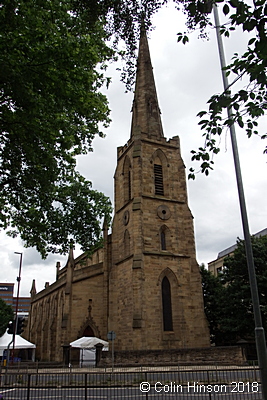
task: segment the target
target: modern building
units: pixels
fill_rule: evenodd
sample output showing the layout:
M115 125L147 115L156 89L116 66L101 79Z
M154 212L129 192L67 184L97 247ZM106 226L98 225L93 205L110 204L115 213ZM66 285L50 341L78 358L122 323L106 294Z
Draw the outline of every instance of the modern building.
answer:
M31 297L19 297L18 300L18 314L22 316L27 316L29 313L31 302ZM16 311L17 303L17 297L13 297L13 307L14 311Z
M225 257L230 256L235 252L233 251L237 248L237 244L235 244L219 252L217 258L214 260L208 263L208 269L213 275L217 276L219 272L221 272L223 268L223 265ZM262 230L253 235L253 236L257 237L266 236L267 234L267 228L266 228Z
M0 298L1 298L9 305L13 307L13 299L14 283L0 283Z
M13 307L14 313L16 312L17 304L17 297L14 297L14 283L0 283L0 298L1 298L8 304ZM19 297L18 302L18 314L22 316L27 316L29 313L31 301L31 297Z
M57 280L37 294L34 280L31 293L32 300L28 326L28 339L37 345L36 354L40 360L62 360L63 354L62 347L83 336L95 336L106 340L108 331L116 332L115 352L202 348L210 346L208 325L204 312L200 271L196 260L193 217L188 206L185 167L181 157L179 136L168 140L164 137L159 106L150 57L146 32L142 29L140 38L135 91L132 112L132 122L129 140L125 145L117 149L117 165L114 178L115 192L115 213L112 226L112 233L108 234L107 225L103 226L104 247L98 250L89 258L86 253L75 259L71 248L67 263L63 268L57 263Z

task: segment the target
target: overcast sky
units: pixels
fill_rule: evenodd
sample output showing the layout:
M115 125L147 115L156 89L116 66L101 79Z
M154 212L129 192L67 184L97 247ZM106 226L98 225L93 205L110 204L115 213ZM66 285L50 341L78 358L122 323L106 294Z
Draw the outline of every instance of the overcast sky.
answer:
M206 109L206 103L212 94L222 91L222 83L215 31L211 30L209 40L198 39L198 32L190 34L190 42L186 45L177 42L177 33L185 31L183 12L178 12L170 7L160 11L154 18L155 30L149 33L149 45L163 123L164 135L168 138L179 135L180 139L182 156L188 171L192 164L190 151L204 144L196 115L200 111ZM196 246L198 262L206 264L217 257L218 252L234 244L237 237L243 238L243 234L229 132L221 138L221 152L215 159L215 168L209 177L197 174L196 180L188 182L189 205L194 217ZM108 72L112 75L112 83L107 93L110 103L112 123L106 131L106 139L96 138L94 142L94 152L78 158L78 170L93 182L93 188L103 192L113 200L113 176L115 171L117 147L125 144L130 137L131 107L134 93L125 93L125 89L116 70L117 65L112 65ZM267 227L267 209L266 205L267 191L266 179L267 173L267 156L262 154L266 143L257 137L247 139L244 131L237 129L237 136L251 233L255 233ZM32 279L36 279L37 292L42 290L46 281L52 283L55 279L56 261L60 261L62 266L66 264L67 256L50 255L44 262L34 249L24 249L20 240L7 238L2 232L0 245L1 263L1 282L16 282L20 257L13 252L23 252L23 261L21 287L21 296L28 296L32 283ZM240 53L246 49L247 35L239 31L229 39L224 41L227 61L229 61L235 52ZM266 125L266 117L260 121L262 134ZM77 249L75 255L79 254Z

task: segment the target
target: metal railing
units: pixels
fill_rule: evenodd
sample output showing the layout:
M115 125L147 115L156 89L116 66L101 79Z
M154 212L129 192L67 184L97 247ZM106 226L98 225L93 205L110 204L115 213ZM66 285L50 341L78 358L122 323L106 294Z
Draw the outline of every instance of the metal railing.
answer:
M87 370L70 368L66 373L55 368L49 371L37 370L19 371L15 369L1 372L0 400L47 400L68 399L77 400L84 399L107 400L164 399L194 399L198 400L215 399L249 399L253 400L262 399L260 377L258 367L236 367L221 368L212 366L199 368L185 367L147 368L130 368L123 370L114 369L114 371L101 369Z

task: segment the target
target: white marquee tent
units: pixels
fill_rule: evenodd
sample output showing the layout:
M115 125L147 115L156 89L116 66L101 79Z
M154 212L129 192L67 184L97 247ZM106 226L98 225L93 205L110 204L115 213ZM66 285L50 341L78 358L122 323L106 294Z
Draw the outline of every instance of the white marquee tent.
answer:
M108 351L109 342L103 340L96 337L82 337L70 343L70 347L80 348L80 366L95 366L96 356L96 347L94 347L98 344L102 344L104 346L102 350L104 351Z
M36 348L35 344L30 343L19 335L15 335L15 349L32 349L32 358L33 362L35 358L35 348ZM12 339L12 335L5 332L5 334L0 337L0 356L4 356L3 355L4 350L7 350L8 346ZM13 344L11 344L10 349L14 348L13 347Z
M96 348L94 347L98 344L103 344L104 347L103 350L108 350L109 343L108 342L103 340L96 337L82 337L70 343L70 346L73 347L84 349L89 349Z

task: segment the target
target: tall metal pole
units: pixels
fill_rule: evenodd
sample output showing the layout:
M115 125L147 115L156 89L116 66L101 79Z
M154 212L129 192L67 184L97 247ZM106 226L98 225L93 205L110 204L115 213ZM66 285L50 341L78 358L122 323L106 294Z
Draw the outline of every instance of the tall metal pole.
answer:
M230 127L230 132L236 176L238 190L241 215L244 235L248 271L249 275L255 325L255 336L258 360L261 376L263 400L267 400L267 355L265 333L262 324L257 283L255 269L248 219L243 185L236 136L234 123ZM216 30L220 60L221 64L224 89L227 93L229 86L227 77L224 69L226 65L222 40L220 32L220 26L217 6L215 3L213 7ZM230 120L233 114L231 106L227 109L229 118Z
M16 301L15 318L15 326L13 336L13 351L14 353L15 345L15 339L17 330L18 320L18 305L19 301L20 285L21 277L22 261L22 257L23 253L17 252L15 252L15 254L19 254L20 256L19 272L19 276L17 278L18 285L17 286L17 296Z

